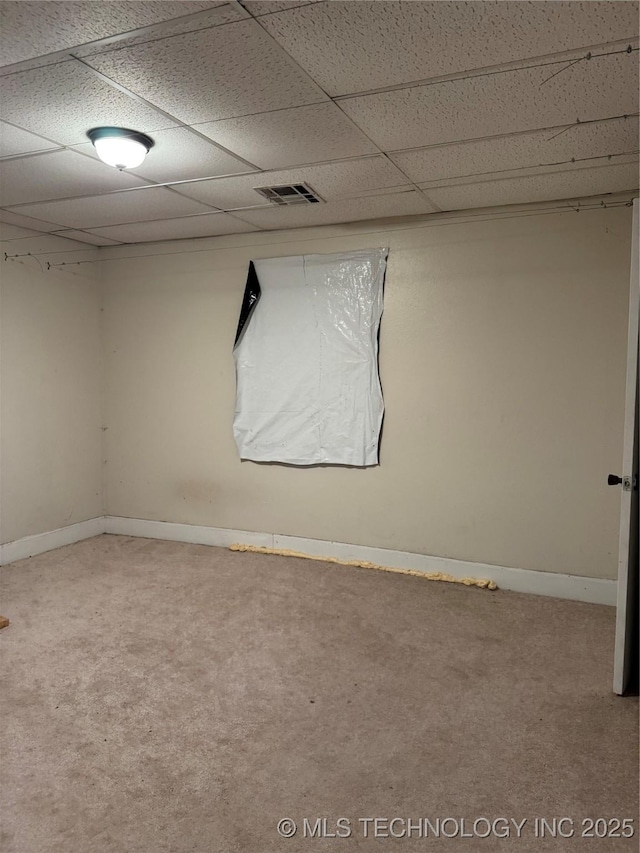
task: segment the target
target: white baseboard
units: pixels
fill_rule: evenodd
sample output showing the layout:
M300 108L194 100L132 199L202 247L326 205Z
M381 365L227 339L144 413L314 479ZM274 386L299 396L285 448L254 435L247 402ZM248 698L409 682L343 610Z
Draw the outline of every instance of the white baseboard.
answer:
M58 529L13 541L0 546L0 566L105 533L224 547L235 543L298 551L320 557L334 557L344 560L368 561L388 567L426 572L443 572L459 578L470 577L491 579L502 589L539 595L616 606L617 581L492 565L365 546L275 534L119 517L106 516L94 518Z
M273 534L250 532L231 529L192 525L180 523L166 522L120 517L105 516L105 533L155 539L177 541L189 543L226 547L232 544L240 542L247 544L268 547L273 547Z
M502 589L533 594L614 606L616 602L617 582L613 580L506 567L424 555L372 547L290 536L120 517L107 516L104 520L104 532L108 533L226 547L235 543L298 551L320 557L334 557L345 560L367 561L390 567L428 572L443 572L459 578L470 577L492 579Z
M58 529L26 537L0 545L0 565L4 565L70 544L101 534L105 532L105 518L101 516L77 523Z

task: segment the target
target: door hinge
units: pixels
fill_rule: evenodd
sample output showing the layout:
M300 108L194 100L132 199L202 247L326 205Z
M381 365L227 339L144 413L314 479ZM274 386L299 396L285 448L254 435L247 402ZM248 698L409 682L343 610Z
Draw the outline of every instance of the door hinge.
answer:
M637 488L637 478L634 474L634 476L622 476L622 487L623 491L629 492Z

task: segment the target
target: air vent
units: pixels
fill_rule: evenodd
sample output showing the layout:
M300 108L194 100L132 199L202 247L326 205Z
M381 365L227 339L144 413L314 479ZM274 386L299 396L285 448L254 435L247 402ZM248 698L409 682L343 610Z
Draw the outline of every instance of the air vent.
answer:
M267 199L270 203L278 205L313 204L319 203L323 200L306 184L296 184L271 187L255 188L257 193Z

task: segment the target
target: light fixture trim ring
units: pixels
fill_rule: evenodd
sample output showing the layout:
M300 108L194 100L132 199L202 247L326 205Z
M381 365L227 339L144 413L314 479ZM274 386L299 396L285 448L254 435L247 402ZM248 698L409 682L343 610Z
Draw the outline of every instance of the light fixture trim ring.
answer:
M87 135L92 143L100 139L111 138L127 138L140 143L149 151L155 144L154 140L144 133L127 128L111 126L99 126L91 129L87 131Z

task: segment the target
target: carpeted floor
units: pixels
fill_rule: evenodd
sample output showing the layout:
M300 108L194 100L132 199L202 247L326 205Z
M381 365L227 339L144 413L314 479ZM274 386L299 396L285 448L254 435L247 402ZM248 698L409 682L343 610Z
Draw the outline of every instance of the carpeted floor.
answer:
M483 591L362 569L192 545L105 535L2 568L2 611L12 622L0 635L3 668L0 712L3 725L1 771L2 853L332 853L436 850L451 853L638 850L637 699L618 699L611 693L614 613L611 608L512 593ZM603 817L593 832L616 833L615 819L634 818L635 839L583 839L584 820ZM560 825L566 838L537 838L535 818L571 818ZM276 824L285 817L298 823L294 839L279 837Z

